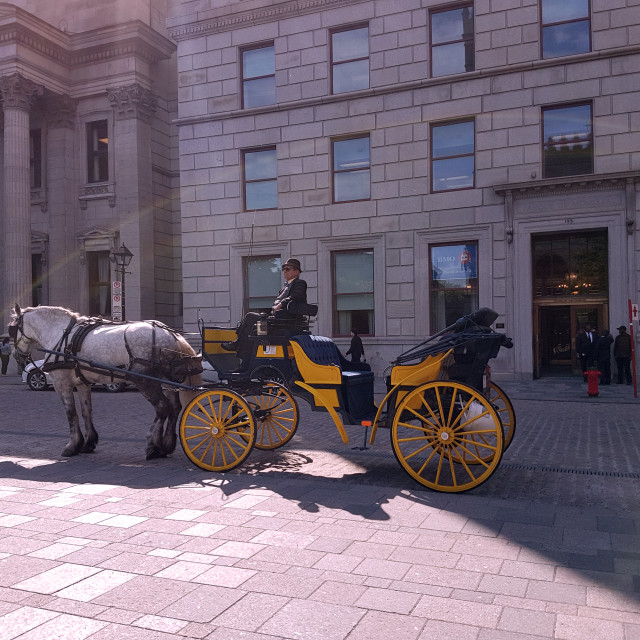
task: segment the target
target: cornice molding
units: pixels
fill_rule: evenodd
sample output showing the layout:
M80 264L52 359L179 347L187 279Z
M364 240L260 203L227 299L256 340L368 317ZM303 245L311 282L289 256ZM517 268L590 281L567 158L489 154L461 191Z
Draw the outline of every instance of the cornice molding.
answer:
M173 40L178 41L200 36L216 33L288 18L293 16L331 9L342 6L354 4L354 0L290 0L279 5L244 11L236 9L214 18L202 18L188 24L169 28L169 34Z
M174 53L177 45L140 21L134 21L97 30L70 35L52 28L40 29L39 21L29 14L21 11L11 15L12 21L0 25L0 45L20 45L67 68L99 62L115 58L131 56L139 58L151 64L167 59ZM3 17L0 11L0 22Z
M537 180L529 182L525 182L497 185L493 187L495 193L502 196L509 196L515 199L535 198L551 195L563 195L575 193L584 193L596 191L624 189L628 183L640 183L640 171L632 171L607 174L602 173L590 175L567 176L560 178Z

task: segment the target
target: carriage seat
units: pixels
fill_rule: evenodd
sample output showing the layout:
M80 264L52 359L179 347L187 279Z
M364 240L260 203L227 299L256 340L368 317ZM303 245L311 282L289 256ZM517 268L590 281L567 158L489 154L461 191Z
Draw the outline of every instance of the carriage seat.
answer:
M292 347L294 351L296 367L302 380L311 386L333 388L340 391L342 399L343 408L352 418L357 419L370 416L374 402L374 375L368 363L355 363L347 361L342 355L334 342L330 338L312 335L299 335L291 338Z
M291 336L309 332L310 328L310 318L316 316L318 311L318 305L301 302L290 301L287 307L286 311L292 315L288 317L267 316L267 334L270 336Z

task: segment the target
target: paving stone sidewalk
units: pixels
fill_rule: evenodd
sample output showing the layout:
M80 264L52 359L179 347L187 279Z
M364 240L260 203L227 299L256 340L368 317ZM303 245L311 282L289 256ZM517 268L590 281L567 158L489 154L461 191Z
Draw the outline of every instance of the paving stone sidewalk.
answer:
M211 474L193 467L181 451L164 460L144 460L145 437L153 409L136 393L94 393L94 412L101 440L96 453L63 460L59 454L66 440L64 412L55 392L30 393L21 383L0 383L0 640L213 638L218 639L387 639L528 640L544 638L606 640L640 640L640 445L637 400L627 385L605 387L598 398L589 398L580 379L501 384L514 403L518 419L516 435L497 472L483 485L461 496L429 492L409 478L394 459L387 433L380 433L374 447L362 451L362 429L350 428L351 444L343 445L329 417L301 407L301 427L290 445L275 452L254 451L245 465L227 474Z

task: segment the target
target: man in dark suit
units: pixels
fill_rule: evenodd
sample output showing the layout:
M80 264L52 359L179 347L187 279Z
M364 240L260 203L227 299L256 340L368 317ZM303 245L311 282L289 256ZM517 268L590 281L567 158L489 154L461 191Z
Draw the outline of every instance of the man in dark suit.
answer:
M301 268L300 261L294 258L289 258L282 266L283 275L286 281L274 301L270 314L278 318L295 318L298 314L288 310L291 304L292 309L295 303L307 303L307 283L300 278ZM237 337L233 342L223 343L222 348L228 351L236 351L236 355L242 360L250 356L250 344L246 338L251 334L256 323L260 317L260 313L248 312L236 329Z
M591 327L588 323L584 329L580 332L576 338L575 347L579 358L584 381L586 381L586 372L588 368L592 363L593 344L595 340Z

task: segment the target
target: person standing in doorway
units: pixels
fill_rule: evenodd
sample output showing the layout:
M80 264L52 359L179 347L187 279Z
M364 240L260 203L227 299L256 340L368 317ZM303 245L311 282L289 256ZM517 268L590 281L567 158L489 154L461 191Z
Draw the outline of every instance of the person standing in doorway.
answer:
M1 373L2 375L6 375L8 367L10 356L12 352L12 348L8 337L5 337L2 342L2 344L0 347Z
M608 330L603 329L600 336L594 344L594 357L598 370L600 373L600 385L609 385L611 382L611 346L614 341Z
M613 352L617 367L617 383L622 384L625 378L628 386L632 383L632 379L630 367L631 349L631 337L626 331L626 327L622 325L618 328L619 334L615 339Z
M346 355L351 355L351 362L360 362L361 356L364 356L364 350L362 341L358 334L357 328L351 328L351 342L349 350L346 353Z
M588 368L592 363L592 357L594 342L594 338L590 324L586 324L576 338L576 351L578 355L583 376L583 379L586 383L586 372Z

